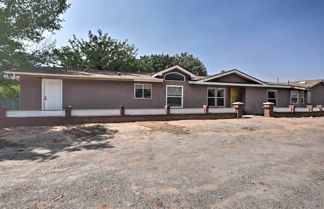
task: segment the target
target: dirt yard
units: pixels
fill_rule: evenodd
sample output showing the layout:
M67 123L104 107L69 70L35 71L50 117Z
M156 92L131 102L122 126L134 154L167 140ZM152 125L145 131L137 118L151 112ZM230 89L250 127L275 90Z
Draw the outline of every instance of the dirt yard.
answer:
M197 120L162 122L147 122L108 124L93 124L72 126L38 127L25 127L0 129L0 208L96 208L101 209L118 208L244 208L249 209L278 208L324 208L324 118L284 118L278 119L254 118L248 119L214 120Z

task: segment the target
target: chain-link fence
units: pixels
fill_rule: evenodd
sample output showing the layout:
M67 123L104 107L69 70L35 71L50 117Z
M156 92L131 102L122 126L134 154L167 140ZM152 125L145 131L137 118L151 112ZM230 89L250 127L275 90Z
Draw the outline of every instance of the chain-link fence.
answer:
M2 106L6 107L6 110L19 110L20 104L20 99L18 98L0 98L0 106Z

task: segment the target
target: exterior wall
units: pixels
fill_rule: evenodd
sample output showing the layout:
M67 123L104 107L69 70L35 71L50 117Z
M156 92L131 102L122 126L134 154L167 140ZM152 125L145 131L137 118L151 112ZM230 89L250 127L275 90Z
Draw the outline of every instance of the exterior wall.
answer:
M41 79L36 77L20 77L20 109L23 110L41 110Z
M278 94L277 105L277 107L286 107L289 105L290 101L290 89L281 89L267 88L263 88L247 87L245 93L246 97L245 98L245 110L247 114L263 114L263 109L262 107L264 102L267 102L267 91L270 90L277 90Z
M71 105L75 109L103 109L118 108L122 105L128 108L159 108L164 107L164 103L165 91L163 84L159 83L152 83L152 99L134 99L134 82L107 81L105 80L86 80L64 79L63 82L63 106ZM135 82L138 83L143 83L141 82Z
M241 83L256 84L256 82L248 80L234 74L231 74L218 78L208 81L211 82L222 82L237 83Z
M323 84L319 84L315 86L311 89L312 99L312 104L315 105L324 105L324 86Z

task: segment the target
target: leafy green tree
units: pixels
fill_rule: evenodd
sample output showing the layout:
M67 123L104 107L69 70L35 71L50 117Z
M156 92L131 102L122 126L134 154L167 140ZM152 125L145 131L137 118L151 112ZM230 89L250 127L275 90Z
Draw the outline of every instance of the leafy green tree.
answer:
M141 56L138 61L138 71L141 72L157 72L168 68L173 66L178 65L186 69L196 75L204 76L207 75L206 67L204 65L199 59L190 54L186 53L180 53L182 54L177 54L174 56L166 55L162 54L146 56Z
M47 32L52 33L61 28L61 22L63 21L60 15L64 13L69 7L67 0L0 0L0 65L3 69L13 67L20 67L31 66L41 64L48 59L49 54L47 49L42 49L31 51L27 48L28 43L38 44L45 38L44 33Z
M127 41L120 41L109 36L107 33L105 34L100 30L98 30L98 35L94 34L89 30L88 36L88 40L78 39L74 34L73 39L69 39L69 45L62 47L53 51L55 55L57 64L63 67L69 68L92 69L99 70L122 71L133 71L136 67L136 56L137 50L134 45L127 44Z
M12 98L19 97L20 91L19 84L17 80L9 79L1 77L0 78L0 98Z

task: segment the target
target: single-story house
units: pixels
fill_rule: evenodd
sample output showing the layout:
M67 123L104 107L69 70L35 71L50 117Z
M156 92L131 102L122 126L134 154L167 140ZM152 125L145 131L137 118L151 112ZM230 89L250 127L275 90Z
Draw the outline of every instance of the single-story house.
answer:
M168 104L173 108L199 108L206 104L212 107L231 107L234 102L241 102L245 103L245 112L248 114L263 114L262 105L265 102L272 102L279 107L286 107L290 104L294 104L297 106L304 106L307 104L324 104L324 80L318 80L283 83L273 83L262 81L235 69L223 72L215 75L205 76L197 76L185 69L179 66L175 66L153 74L140 74L121 72L95 71L85 71L57 68L46 68L42 67L27 69L14 69L4 72L8 75L15 76L19 76L21 91L21 102L20 106L21 110L62 110L65 106L70 105L75 109L110 109L119 108L122 104L126 108L161 108Z

